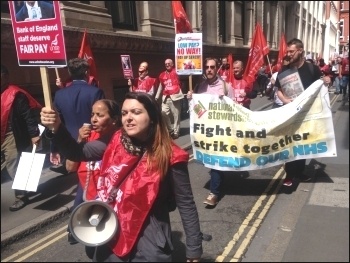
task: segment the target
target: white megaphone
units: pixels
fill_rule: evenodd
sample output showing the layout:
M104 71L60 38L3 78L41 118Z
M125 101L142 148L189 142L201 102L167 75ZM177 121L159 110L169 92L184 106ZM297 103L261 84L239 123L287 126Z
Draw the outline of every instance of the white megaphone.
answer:
M76 240L84 245L93 247L102 245L110 241L115 235L117 231L118 227L118 220L115 212L109 204L101 201L94 200L92 201L87 201L81 204L75 208L70 217L69 222L69 228L72 234Z

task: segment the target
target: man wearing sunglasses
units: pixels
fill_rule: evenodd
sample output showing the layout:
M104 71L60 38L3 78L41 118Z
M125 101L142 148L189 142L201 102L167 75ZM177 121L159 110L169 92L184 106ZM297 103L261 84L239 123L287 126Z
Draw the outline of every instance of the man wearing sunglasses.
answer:
M233 97L232 92L232 87L230 83L227 83L223 80L217 75L218 67L218 61L214 58L206 58L204 63L205 75L206 79L196 86L193 93L210 94L217 95L221 98L224 96ZM219 170L211 169L210 172L210 192L208 196L203 203L210 207L215 207L219 201L220 195L220 188L222 180L223 180L224 172ZM192 91L187 92L187 99L192 99Z
M159 81L160 83L156 97L157 102L161 96L161 106L162 114L165 120L168 130L170 134L173 139L178 139L180 132L181 110L182 100L184 96L181 89L181 83L174 67L174 62L170 59L165 59L165 66L166 70L159 75ZM173 126L171 123L171 116L174 121Z
M139 77L133 80L129 79L128 80L129 91L132 92L145 92L149 94L154 97L155 97L157 92L158 82L156 78L149 77L148 74L148 63L146 62L142 62L139 67L138 71L139 75Z
M277 79L275 85L278 89L276 94L283 103L283 104L287 104L293 101L293 99L288 97L286 93L284 93L280 83L279 78L280 73L289 69L296 68L303 86L304 90L308 88L314 82L322 77L322 73L320 69L317 65L310 63L305 62L304 57L304 48L303 43L301 40L294 38L287 43L286 59L289 60L289 64L285 66L284 65L278 74ZM285 167L286 177L283 183L283 185L287 187L292 187L294 178L297 178L301 181L309 181L312 179L303 173L306 163L306 159L302 159L285 163ZM329 76L325 76L322 80L326 83L330 81Z
M230 65L228 64L228 60L225 56L223 59L222 57L222 63L218 71L218 75L225 81L227 81L228 75L229 75Z

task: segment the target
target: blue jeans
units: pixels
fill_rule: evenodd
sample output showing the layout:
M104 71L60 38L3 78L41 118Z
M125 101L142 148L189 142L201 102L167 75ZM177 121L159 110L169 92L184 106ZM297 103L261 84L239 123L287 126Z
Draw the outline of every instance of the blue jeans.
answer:
M214 194L219 197L220 195L220 189L221 183L223 180L224 172L219 170L211 169L210 174L211 179L210 182L210 192Z
M346 76L342 76L340 83L340 88L343 94L346 94L347 90L347 87L349 83L349 77L347 74Z
M335 88L335 92L340 93L340 79L337 75L334 80L333 85Z

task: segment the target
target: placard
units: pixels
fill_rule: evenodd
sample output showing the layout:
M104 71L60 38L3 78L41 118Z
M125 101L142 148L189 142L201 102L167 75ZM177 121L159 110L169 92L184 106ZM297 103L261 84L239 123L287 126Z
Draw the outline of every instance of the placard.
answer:
M130 55L121 55L121 61L122 65L123 73L125 79L133 79L133 74L131 62Z
M32 1L36 3L32 7L27 3L30 1L8 1L9 6L15 43L18 61L19 66L67 66L64 36L60 13L59 1Z

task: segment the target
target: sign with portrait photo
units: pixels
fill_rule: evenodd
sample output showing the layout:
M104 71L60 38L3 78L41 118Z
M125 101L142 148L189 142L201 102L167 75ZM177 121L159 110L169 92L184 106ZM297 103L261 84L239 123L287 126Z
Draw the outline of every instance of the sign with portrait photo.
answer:
M133 79L133 73L131 63L130 55L121 55L121 61L123 72L124 78L127 79Z
M8 1L9 6L15 43L19 66L66 66L67 64L64 38L60 12L59 1Z

